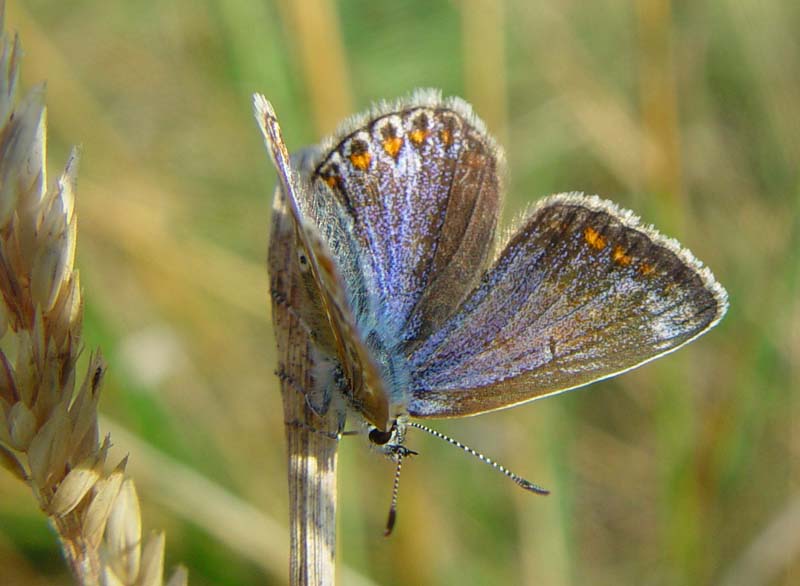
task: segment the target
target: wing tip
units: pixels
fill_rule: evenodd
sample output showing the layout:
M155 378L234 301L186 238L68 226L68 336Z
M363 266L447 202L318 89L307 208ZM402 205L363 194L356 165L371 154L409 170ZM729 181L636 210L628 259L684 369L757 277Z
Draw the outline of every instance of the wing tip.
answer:
M598 195L587 195L581 192L563 192L546 197L536 203L527 217L548 206L562 204L568 204L579 205L594 211L604 212L614 217L625 227L642 233L655 243L667 249L677 256L680 261L694 272L701 280L706 290L710 292L716 303L716 310L715 314L703 331L710 329L716 325L724 316L729 308L729 297L727 291L718 281L711 270L688 249L676 239L665 235L651 224L643 222L640 216L634 212Z

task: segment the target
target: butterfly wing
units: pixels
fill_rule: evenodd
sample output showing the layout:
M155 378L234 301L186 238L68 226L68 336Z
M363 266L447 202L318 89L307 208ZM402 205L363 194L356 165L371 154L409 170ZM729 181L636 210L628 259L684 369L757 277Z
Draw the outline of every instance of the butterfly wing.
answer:
M408 412L415 417L447 417L464 416L501 408L564 391L629 370L684 345L716 324L727 310L727 294L705 267L676 242L641 224L633 214L599 198L573 195L555 195L541 202L512 238L481 282L447 323L410 354L411 378Z
M343 129L321 149L323 154L311 178L314 189L343 206L352 218L353 234L365 256L368 285L376 300L375 314L363 318L364 328L373 330L389 345L423 339L438 328L478 282L492 246L498 214L501 188L498 170L502 163L500 152L466 102L453 98L443 99L437 92L421 91L405 101L379 107L346 123Z
M346 212L334 202L321 198L319 192L309 188L307 182L296 174L290 159L272 105L262 96L256 95L254 99L256 118L277 171L283 195L287 200L295 223L300 255L300 269L309 292L308 302L321 306L309 308L311 327L315 325L314 314L324 314L330 328L314 328L315 341L336 354L344 376L348 383L352 402L365 418L381 429L386 429L389 424L389 394L381 368L364 338L360 334L352 303L366 305L368 296L362 275L359 249L352 237L352 220ZM308 174L308 156L300 156L301 170Z

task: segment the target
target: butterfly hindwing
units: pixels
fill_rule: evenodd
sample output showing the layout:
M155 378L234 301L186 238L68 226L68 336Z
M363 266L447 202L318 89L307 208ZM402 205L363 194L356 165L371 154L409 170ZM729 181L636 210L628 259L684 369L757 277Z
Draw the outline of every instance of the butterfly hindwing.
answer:
M510 240L491 269L448 322L409 355L411 374L409 414L419 417L450 417L468 415L501 408L574 388L623 372L682 346L716 324L727 308L726 294L706 268L678 243L641 224L633 214L599 198L560 194L543 200Z

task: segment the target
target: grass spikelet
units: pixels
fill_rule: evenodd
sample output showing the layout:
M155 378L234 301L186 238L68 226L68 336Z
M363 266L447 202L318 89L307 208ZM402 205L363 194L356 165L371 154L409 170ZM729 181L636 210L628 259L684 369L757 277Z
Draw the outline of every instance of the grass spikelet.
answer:
M76 362L81 349L82 302L78 274L74 267L77 230L75 206L78 153L74 150L58 179L48 188L46 174L46 118L44 85L34 88L17 104L15 100L21 53L19 39L8 37L3 29L0 39L0 338L0 464L11 474L28 483L42 510L48 515L76 581L82 584L119 584L129 586L159 586L163 584L164 536L157 533L143 545L140 510L133 481L124 475L127 458L107 473L109 439L98 441L97 406L106 363L98 352L90 356L88 370L76 392ZM169 583L186 584L186 571L178 570ZM0 26L6 8L0 0Z

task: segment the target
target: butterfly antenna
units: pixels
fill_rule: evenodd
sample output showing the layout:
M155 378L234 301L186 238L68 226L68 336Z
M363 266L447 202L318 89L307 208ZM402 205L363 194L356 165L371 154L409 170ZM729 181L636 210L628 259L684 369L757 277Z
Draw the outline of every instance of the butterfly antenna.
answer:
M384 534L387 538L391 534L395 524L397 515L397 506L399 490L399 485L401 469L405 452L401 451L396 452L397 463L392 492L392 498L388 516L386 528Z
M426 432L459 448L475 457L484 463L489 465L509 478L524 489L542 495L547 495L550 491L523 478L514 473L495 461L458 441L440 432L418 423L409 420L408 425Z

